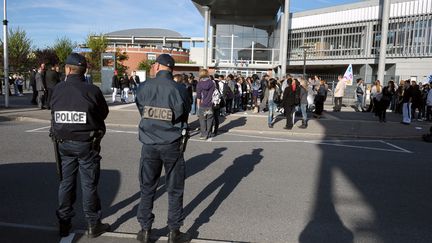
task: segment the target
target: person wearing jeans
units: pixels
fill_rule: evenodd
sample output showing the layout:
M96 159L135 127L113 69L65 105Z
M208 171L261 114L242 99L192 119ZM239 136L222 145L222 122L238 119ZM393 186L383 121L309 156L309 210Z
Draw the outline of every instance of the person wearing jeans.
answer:
M269 108L268 117L268 124L269 128L273 128L273 122L274 116L277 106L276 101L280 99L280 93L279 89L276 84L278 82L273 78L269 80L269 85L268 89L265 90L265 93L263 101L264 102L268 103L268 110Z
M303 129L307 128L307 116L308 98L307 100L308 92L308 86L305 79L300 79L300 107L302 114L302 125L298 127Z
M213 105L212 101L213 93L215 89L215 81L211 80L207 69L202 69L199 73L199 81L197 85L197 103L199 107L198 110L198 116L200 125L200 129L201 133L200 139L205 139L210 138L213 121L213 108L212 110Z

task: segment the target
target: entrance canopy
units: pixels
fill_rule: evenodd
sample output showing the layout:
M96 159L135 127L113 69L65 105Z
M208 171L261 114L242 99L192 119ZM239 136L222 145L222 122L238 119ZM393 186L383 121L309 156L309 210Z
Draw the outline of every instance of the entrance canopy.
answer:
M276 16L284 0L265 0L267 1L259 0L192 0L202 15L204 16L204 6L208 6L211 11L211 25L224 24L230 24L246 26L255 26L256 28L267 29L273 28L276 24Z

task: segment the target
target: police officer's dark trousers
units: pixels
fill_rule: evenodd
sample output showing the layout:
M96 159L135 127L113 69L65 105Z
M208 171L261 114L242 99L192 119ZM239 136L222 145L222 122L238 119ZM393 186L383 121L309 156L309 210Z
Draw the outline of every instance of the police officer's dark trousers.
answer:
M57 216L60 221L68 221L74 216L73 205L76 199L76 178L79 171L80 176L82 193L83 207L84 212L89 225L95 225L101 219L101 209L100 200L97 192L97 188L100 172L100 163L101 157L98 151L92 149L92 142L86 142L66 140L59 144L59 151L62 162L62 169L63 179L60 184L58 197L59 201L59 207L57 211Z
M138 220L141 225L142 229L146 230L150 229L154 220L154 215L152 212L154 199L160 178L162 167L163 166L165 170L165 180L168 196L169 203L168 212L168 226L170 230L174 230L178 229L182 226L184 218L183 209L183 198L185 174L185 163L183 153L179 149L179 142L173 142L175 143L164 145L149 145L143 144L141 154L139 177L141 193L141 197L137 215Z

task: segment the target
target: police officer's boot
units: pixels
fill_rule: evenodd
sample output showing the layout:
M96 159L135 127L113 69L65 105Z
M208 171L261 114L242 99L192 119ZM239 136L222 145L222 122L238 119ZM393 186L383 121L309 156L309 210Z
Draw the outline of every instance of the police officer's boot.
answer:
M176 230L171 230L168 235L168 239L167 243L187 243L191 241L191 237L189 234L180 232L178 229Z
M110 225L108 224L104 224L99 221L97 224L93 225L89 225L87 234L88 238L95 238L106 232L110 230Z
M142 243L150 243L152 242L150 238L151 234L151 230L146 230L142 229L142 230L138 232L137 236L137 240L141 242Z
M72 227L71 221L69 220L59 220L59 233L60 237L65 237L69 235L70 230Z

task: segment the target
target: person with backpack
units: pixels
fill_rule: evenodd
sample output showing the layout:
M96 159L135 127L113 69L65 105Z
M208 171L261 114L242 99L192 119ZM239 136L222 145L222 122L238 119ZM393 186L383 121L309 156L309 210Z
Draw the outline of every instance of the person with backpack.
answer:
M224 102L222 93L220 89L220 82L219 80L215 78L214 80L215 88L212 96L212 100L213 118L214 118L212 127L211 128L211 136L214 137L217 135L220 122L219 123L219 118L221 114L221 108L225 107L225 102ZM215 76L216 77L217 73Z
M208 139L210 136L214 118L213 109L213 103L212 101L215 88L215 83L210 78L209 73L207 69L201 69L199 73L199 81L197 85L197 97L198 111L198 115L200 126L200 130L201 134L199 139L204 140Z
M318 88L317 93L314 100L315 104L315 108L314 117L319 119L321 116L324 109L324 102L326 101L328 89L327 85L326 85L324 80L320 79L320 84Z
M295 107L300 104L300 83L295 79L291 78L287 79L287 86L284 91L283 93L283 97L282 104L283 105L286 118L286 125L284 129L290 130L293 128L295 116L294 117L295 111Z

